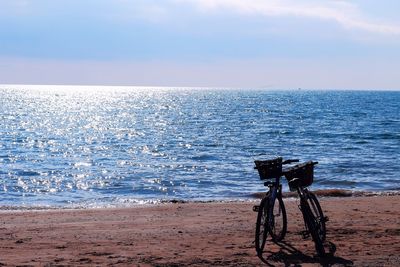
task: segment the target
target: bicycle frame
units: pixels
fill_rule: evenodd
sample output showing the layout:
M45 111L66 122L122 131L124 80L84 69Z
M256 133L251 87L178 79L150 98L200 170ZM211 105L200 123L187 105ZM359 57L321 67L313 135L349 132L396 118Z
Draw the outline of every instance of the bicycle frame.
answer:
M300 186L296 188L298 195L300 199L300 203L299 208L302 212L305 225L307 231L308 226L307 228L307 223L304 217L304 214L302 210L302 204L300 204L306 202L306 194L308 193L308 189L306 188L302 188L304 187Z
M308 191L308 189L306 188L302 188L304 187L300 186L296 188L298 195L301 200L304 200L305 199L305 195Z
M314 242L316 250L319 256L324 256L325 254L323 243L325 239L325 223L329 218L322 216L322 209L320 214L320 216L315 217L315 213L317 210L317 204L312 201L308 201L307 198L310 199L312 193L308 191L307 187L300 186L296 188L300 199L300 203L299 207L303 215L304 222L305 226L305 232L303 232L303 237L307 237L307 236L311 235Z
M269 199L269 204L272 205L274 204L278 194L281 194L281 190L282 186L280 182L280 177L276 177L274 182L266 182L263 184L269 187L269 192L271 195ZM268 214L271 221L272 215L272 214ZM281 212L280 208L279 207L279 216ZM273 213L273 210L271 210L269 211Z
M264 231L270 232L271 236L275 237L276 218L280 218L282 216L287 216L283 214L282 207L279 201L276 199L281 198L282 191L282 186L280 182L280 177L276 177L273 181L268 181L263 184L269 187L269 192L268 190L267 198L268 204L264 206L267 221L264 225ZM286 219L283 219L283 226L284 232L283 237L286 232ZM278 204L278 211L274 208Z

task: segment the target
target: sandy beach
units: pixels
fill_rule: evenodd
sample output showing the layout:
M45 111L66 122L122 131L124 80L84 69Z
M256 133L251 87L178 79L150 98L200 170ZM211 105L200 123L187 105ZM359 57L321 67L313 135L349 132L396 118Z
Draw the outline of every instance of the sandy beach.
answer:
M322 260L315 256L315 250L311 239L303 239L299 232L304 228L296 199L285 199L289 219L287 235L283 244L268 243L263 262L256 256L253 242L256 216L251 207L258 202L203 203L173 203L141 206L117 209L16 211L2 211L0 231L0 266L7 266L243 266L329 266L400 266L400 196L374 196L370 197L332 197L320 198L323 209L330 220L327 224L327 239L336 246L336 253L332 256Z

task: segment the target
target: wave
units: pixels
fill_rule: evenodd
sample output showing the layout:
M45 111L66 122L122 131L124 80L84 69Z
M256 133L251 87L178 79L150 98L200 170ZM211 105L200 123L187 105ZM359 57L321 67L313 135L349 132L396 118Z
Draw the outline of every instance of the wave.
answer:
M400 195L400 189L395 190L375 191L356 191L341 189L323 189L319 190L310 190L319 197L356 197L379 196L385 196ZM283 198L297 198L298 196L297 192L283 192ZM266 193L264 192L260 192L252 194L251 195L252 198L256 198L258 199L264 197Z

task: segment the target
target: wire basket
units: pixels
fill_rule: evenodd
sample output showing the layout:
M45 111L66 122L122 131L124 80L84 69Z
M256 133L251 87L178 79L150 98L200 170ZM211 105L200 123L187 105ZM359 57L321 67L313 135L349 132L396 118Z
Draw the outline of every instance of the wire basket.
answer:
M299 181L299 186L305 187L309 186L313 183L314 173L314 163L312 162L307 162L302 164L298 165L295 166L286 171L285 171L284 175L288 181L289 182L295 178L297 178L301 181Z
M282 175L282 158L278 158L271 160L255 161L255 165L256 165L255 169L257 169L261 180L276 178L281 177Z

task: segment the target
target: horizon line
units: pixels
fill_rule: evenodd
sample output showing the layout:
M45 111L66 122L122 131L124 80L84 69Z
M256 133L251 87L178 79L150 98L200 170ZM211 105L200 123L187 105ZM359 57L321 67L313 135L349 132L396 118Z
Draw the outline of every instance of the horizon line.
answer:
M254 90L277 91L400 91L400 88L335 88L327 87L323 88L303 87L292 88L276 87L269 86L247 87L239 87L209 86L171 86L149 85L114 85L106 84L108 85L94 84L25 84L21 83L1 84L0 82L0 89L6 89L3 87L9 87L17 89L23 89L20 87L26 87L26 89L51 89L48 87L52 87L55 89L70 88L74 87L82 89L107 88L120 89L177 89L206 90L246 90L250 91Z

